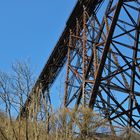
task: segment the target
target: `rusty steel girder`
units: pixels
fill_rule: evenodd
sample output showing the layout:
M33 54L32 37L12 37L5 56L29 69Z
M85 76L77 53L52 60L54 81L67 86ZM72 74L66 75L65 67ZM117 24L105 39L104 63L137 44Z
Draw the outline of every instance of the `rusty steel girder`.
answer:
M32 95L37 94L40 104L42 99L42 95L46 97L49 102L49 93L45 94L49 89L58 75L67 60L66 78L64 96L64 106L68 108L77 108L80 106L86 106L92 109L103 118L107 119L108 133L112 133L114 134L124 129L133 130L140 132L140 91L139 93L140 85L140 2L137 0L79 0L70 16L65 28L60 38L48 60L36 83L19 115L22 117L28 117L29 109L34 100ZM37 90L39 87L40 91Z
M67 67L65 88L64 105L68 108L72 108L82 106L87 106L92 109L97 113L104 118L108 119L109 132L115 133L124 129L129 130L133 130L140 131L140 91L139 93L140 85L140 19L140 3L135 0L116 0L118 1L110 0L105 0L99 7L97 11L90 16L84 7L83 10L83 29L80 34L70 31L70 35L69 39ZM78 32L79 29L78 20L76 26Z
M59 73L63 67L67 59L68 43L69 33L69 29L72 29L73 33L76 30L75 25L77 18L80 22L81 28L82 30L82 24L83 6L87 7L87 10L90 16L94 11L95 11L98 6L103 1L101 0L78 0L68 20L66 24L66 26L55 47L54 48L47 62L37 80L35 84L35 85L30 93L30 94L20 112L17 118L20 116L24 118L29 113L28 108L31 106L34 94L38 94L36 92L38 87L40 87L43 93L48 90L49 90L52 84L53 84ZM79 31L80 33L80 30Z

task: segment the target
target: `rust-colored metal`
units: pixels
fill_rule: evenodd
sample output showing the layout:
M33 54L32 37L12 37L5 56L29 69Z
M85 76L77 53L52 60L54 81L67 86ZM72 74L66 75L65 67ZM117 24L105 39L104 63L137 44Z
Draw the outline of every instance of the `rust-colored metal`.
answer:
M140 91L139 93L140 85L140 73L139 75L140 67L140 34L140 2L133 0L88 0L78 1L68 21L65 29L40 76L34 88L35 90L38 84L42 83L42 93L48 89L49 89L55 79L66 61L67 59L66 72L66 76L64 96L64 106L68 108L77 108L80 106L86 106L91 108L103 118L107 118L108 133L112 133L114 135L119 131L123 131L124 129L133 130L140 132ZM21 115L26 114L27 109L32 103L33 92L31 92L30 98L26 102L24 107L21 112Z
M84 6L83 19L83 31L84 29L83 34L82 49L82 66L83 64L82 69L82 74L83 72L82 76L82 80L83 80L82 84L82 88L83 102L84 107L86 105L86 101L85 97L86 99L85 94L86 94L85 91L85 86L86 78L85 80L86 70L86 60L87 50L86 46L88 45L86 45L87 41L87 35L86 37L87 29L86 25L87 27L86 22L87 22L86 17L86 10Z
M69 42L68 49L67 58L68 56L67 61L67 68L66 75L65 88L64 102L64 106L66 106L68 95L68 83L69 75L70 67L69 69L70 65L70 50L72 45L71 44L71 39L72 33L70 29L70 33Z
M66 24L66 26L55 47L54 48L47 62L37 80L29 96L20 112L18 117L17 118L20 116L23 117L27 115L28 109L28 105L29 107L31 103L32 105L32 97L34 93L34 92L40 83L42 84L42 92L46 92L45 91L50 89L51 86L54 82L59 73L63 67L67 59L68 44L69 32L70 28L74 34L76 31L75 25L76 23L76 18L79 22L79 33L82 29L82 25L83 20L82 15L83 17L83 5L88 8L86 9L88 12L90 16L94 10L99 3L101 3L101 0L78 0L68 20Z
M71 43L74 47L73 54L75 54L73 59L79 57L79 60L75 59L75 63L71 61L70 64L74 72L74 68L76 68L75 72L72 73L74 74L69 76L74 77L73 80L74 85L70 84L67 87L69 91L69 97L66 104L67 107L71 107L71 103L75 102L76 109L79 106L88 106L93 109L99 113L102 112L101 116L103 116L108 119L110 130L114 136L117 130L117 129L113 127L115 123L124 128L124 126L129 129L134 129L139 132L140 128L140 124L138 120L140 113L139 111L140 107L138 101L140 101L138 87L140 86L139 82L140 78L138 73L139 71L139 62L137 58L139 50L138 44L140 43L139 30L139 14L140 12L137 6L140 7L140 4L135 1L125 1L119 0L115 2L111 0L109 1L104 1L103 5L107 3L109 4L101 8L106 8L104 15L99 17L98 16L98 12L89 17L87 11L83 9L83 31L79 34L73 34L72 38ZM126 7L132 8L137 16L138 20L131 15L131 9L129 12ZM127 23L127 22L124 16L122 16L124 11L126 12L125 15L132 23ZM71 83L71 78L69 77L68 82ZM131 46L133 41L135 47ZM132 35L134 31L135 31L135 36ZM88 17L88 21L84 19ZM102 17L102 21L99 19ZM126 53L130 53L129 55Z

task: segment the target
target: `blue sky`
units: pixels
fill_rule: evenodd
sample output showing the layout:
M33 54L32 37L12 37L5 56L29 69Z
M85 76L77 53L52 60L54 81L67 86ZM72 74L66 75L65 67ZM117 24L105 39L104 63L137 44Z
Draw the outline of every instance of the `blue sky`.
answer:
M30 61L31 66L32 66L37 77L41 71L49 56L52 50L60 36L65 26L65 24L76 2L76 0L0 0L0 70L8 72L10 72L10 68L12 63L16 60L21 60L21 61L28 58Z

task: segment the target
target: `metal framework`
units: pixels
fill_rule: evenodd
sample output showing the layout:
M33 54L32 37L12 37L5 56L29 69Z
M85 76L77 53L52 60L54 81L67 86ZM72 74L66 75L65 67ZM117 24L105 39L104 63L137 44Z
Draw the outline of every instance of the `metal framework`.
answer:
M45 66L34 88L20 113L21 117L27 115L28 107L32 105L34 92L40 84L41 92L35 93L40 96L47 97L45 101L49 102L49 94L44 95L45 91L48 90L53 83L67 59L67 65L65 86L64 99L64 107L71 108L82 106L87 106L92 109L102 117L107 119L109 128L108 132L114 133L122 130L125 128L134 130L140 132L140 91L139 93L140 85L140 2L137 0L85 0L81 1L79 0L76 5L67 23L64 31Z
M35 92L35 90L36 92L38 87L42 87L41 88L43 94L46 90L48 91L54 82L59 73L63 67L67 59L68 44L69 32L70 27L74 33L76 29L75 26L76 20L77 18L80 22L80 26L82 26L82 22L83 6L84 4L87 8L87 12L91 15L96 7L97 6L101 3L102 0L78 0L66 24L66 26L64 30L52 52L45 66L42 71L31 92L25 103L25 104L22 108L19 115L17 115L23 117L27 116L28 112L29 112L28 109L32 102ZM82 27L81 28L82 30Z

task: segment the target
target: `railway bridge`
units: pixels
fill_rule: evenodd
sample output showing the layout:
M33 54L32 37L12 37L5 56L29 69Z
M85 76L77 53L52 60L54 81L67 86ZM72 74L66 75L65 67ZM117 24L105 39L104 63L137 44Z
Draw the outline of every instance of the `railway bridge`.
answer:
M51 100L49 94L49 90L52 85L64 66L66 64L66 75L64 97L64 106L67 108L77 108L80 106L86 106L101 114L102 117L107 119L110 126L111 131L116 131L123 129L125 127L129 127L136 131L140 132L140 4L139 0L78 0L66 24L65 28L53 50L36 82L19 115L22 117L29 117L30 107L33 103L34 95L39 96L38 101L40 104L44 101L49 104ZM114 130L112 130L112 126L114 126Z

